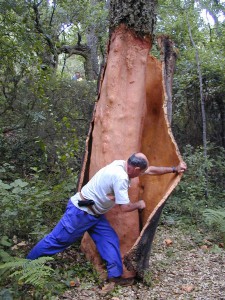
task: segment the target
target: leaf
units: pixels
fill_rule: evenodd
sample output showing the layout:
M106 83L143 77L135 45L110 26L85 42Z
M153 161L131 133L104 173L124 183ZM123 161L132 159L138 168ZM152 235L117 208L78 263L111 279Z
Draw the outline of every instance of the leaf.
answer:
M24 181L20 180L22 179L19 179L15 180L12 184L11 182L11 186L16 187L24 187L28 185L28 183Z
M78 277L77 279L73 280L71 280L69 285L71 286L69 287L79 287L80 285L80 281Z
M11 189L11 186L7 184L6 184L2 182L4 181L0 180L0 188L7 190Z
M13 298L9 290L8 289L4 289L0 291L0 299L9 300L13 300Z
M170 246L174 243L173 242L172 240L168 238L169 239L167 239L164 241L166 245L166 246Z
M17 246L22 247L27 245L28 244L24 241L21 241L21 242L17 244Z
M7 236L3 236L0 241L0 245L4 246L9 247L11 246L11 242L9 242L9 240Z
M19 194L21 192L21 188L19 187L15 187L12 191L13 194Z
M192 292L194 289L194 285L183 285L182 288L182 290L188 293Z
M208 246L206 245L202 245L200 248L205 251L209 250L208 249Z
M1 261L6 262L10 261L12 258L7 252L1 249L0 250L0 255Z

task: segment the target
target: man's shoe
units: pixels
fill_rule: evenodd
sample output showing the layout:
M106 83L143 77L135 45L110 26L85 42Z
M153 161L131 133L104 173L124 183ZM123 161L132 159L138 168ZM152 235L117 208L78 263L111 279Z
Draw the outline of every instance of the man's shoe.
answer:
M100 295L105 295L113 291L115 287L115 283L113 282L109 282L105 284L104 285L99 292Z
M115 286L119 285L122 286L128 286L133 285L134 281L134 278L128 278L116 277L112 277L114 278L110 278L109 277L108 282L112 283L111 282L115 283Z

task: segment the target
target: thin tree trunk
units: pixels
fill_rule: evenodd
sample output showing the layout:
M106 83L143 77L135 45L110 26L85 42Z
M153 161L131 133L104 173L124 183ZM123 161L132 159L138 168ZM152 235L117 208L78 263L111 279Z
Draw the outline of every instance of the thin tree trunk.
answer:
M172 109L173 105L172 98L172 92L173 78L175 67L177 56L177 54L175 50L174 43L168 36L162 36L158 37L158 43L161 51L160 52L160 57L161 61L164 66L163 68L164 72L163 77L165 83L166 93L165 93L167 98L165 102L166 104L167 117L170 125L171 125L172 121Z
M202 126L203 130L202 135L203 143L203 147L205 162L205 166L207 166L207 126L206 120L205 103L204 95L203 91L203 87L202 76L200 60L197 46L196 45L193 38L190 23L188 17L188 15L186 15L187 22L188 26L188 30L191 43L195 51L195 56L197 67L198 76L199 80L200 96L201 104L202 122ZM206 197L208 196L207 179L207 167L206 167L205 171L206 181L205 193Z

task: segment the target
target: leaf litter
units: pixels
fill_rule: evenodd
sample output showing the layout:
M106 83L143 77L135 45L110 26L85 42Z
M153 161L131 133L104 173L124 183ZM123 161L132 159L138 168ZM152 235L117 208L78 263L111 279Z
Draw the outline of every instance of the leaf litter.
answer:
M127 287L116 287L110 291L104 292L104 287L92 282L88 287L74 286L56 299L60 300L69 300L73 299L80 300L88 299L97 300L105 299L114 300L210 300L225 300L225 253L224 249L214 245L205 238L199 243L195 235L191 231L187 232L173 226L159 226L154 239L151 252L149 269L145 275L145 282L140 281L136 281L134 285Z

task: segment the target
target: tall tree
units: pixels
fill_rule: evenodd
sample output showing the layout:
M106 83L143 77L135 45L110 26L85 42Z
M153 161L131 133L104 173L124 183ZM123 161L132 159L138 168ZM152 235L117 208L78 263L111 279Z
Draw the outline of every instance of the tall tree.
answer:
M80 1L65 1L59 0L51 1L41 1L31 0L26 2L22 1L12 1L7 4L3 1L3 6L2 13L13 14L22 29L23 26L27 36L23 44L28 38L33 41L32 51L38 56L41 61L41 66L43 70L49 68L53 71L57 71L60 54L66 54L66 58L75 55L82 56L84 60L84 67L87 80L92 80L97 78L99 70L98 63L98 57L100 52L99 45L99 39L104 39L105 31L106 14L105 1L84 0ZM10 27L12 35L16 28Z
M205 165L207 165L207 133L206 120L205 101L205 97L203 93L203 84L202 75L201 64L198 50L192 35L192 32L188 14L187 13L186 18L188 27L189 37L190 37L191 43L195 51L195 56L197 68L199 82L200 98L201 105L202 125L202 135L203 147L204 153ZM207 170L205 170L206 184L205 190L205 194L206 196L208 195L207 182Z
M224 3L220 1L198 1L187 6L189 2L159 1L156 35L162 34L168 34L173 41L177 49L177 57L176 66L173 83L173 121L172 125L178 141L181 146L188 143L194 146L201 145L203 128L201 108L200 100L200 94L198 74L196 63L195 51L191 43L186 18L187 11L189 15L189 21L192 31L192 36L201 59L202 88L205 98L205 110L207 117L206 131L208 132L207 137L208 142L212 142L224 147L224 114L225 100L222 91L224 88L224 76L221 69L224 64L224 43L219 34L224 34ZM213 21L208 13L208 18L204 17L206 9L212 11L218 21L217 26Z
M98 100L91 125L87 141L84 161L78 186L78 190L102 167L115 159L127 159L131 153L140 151L144 152L153 165L169 165L178 163L181 158L172 135L167 117L167 113L165 109L168 97L167 93L166 82L172 73L173 68L168 68L169 64L166 58L170 58L173 51L172 43L166 38L161 38L161 44L164 52L163 63L148 55L153 41L153 33L156 16L155 11L156 1L130 0L113 0L110 7L110 21L109 42L106 65L102 75ZM122 256L125 256L124 276L131 276L137 273L141 278L149 265L149 258L152 241L163 206L167 197L180 180L180 176L173 174L162 179L158 178L156 182L160 182L160 189L149 177L138 180L134 180L130 192L131 202L140 199L145 199L147 207L140 217L136 211L124 216L117 206L106 215L120 237ZM82 248L88 257L93 260L98 269L101 265L101 261L89 236L86 234L82 242Z

